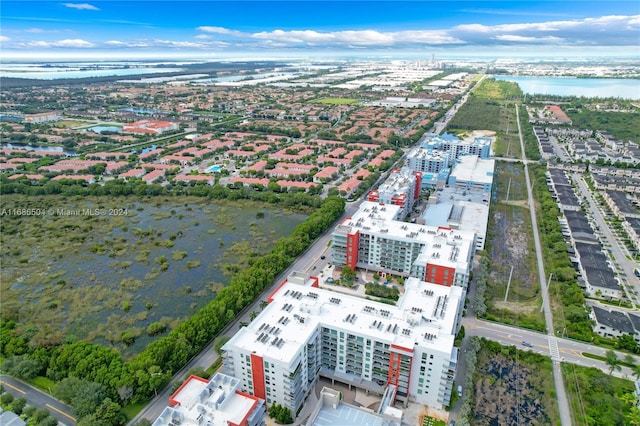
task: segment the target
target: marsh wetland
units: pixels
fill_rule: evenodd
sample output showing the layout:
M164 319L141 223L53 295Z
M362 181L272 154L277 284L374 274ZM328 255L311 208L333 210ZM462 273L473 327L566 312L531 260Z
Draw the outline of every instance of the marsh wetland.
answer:
M306 218L304 214L284 211L254 202L209 201L199 198L177 197L134 198L50 197L27 197L10 195L2 198L3 217L0 224L2 315L19 323L23 334L32 337L32 342L46 346L81 339L117 347L125 356L134 354L146 346L153 337L164 333L213 299L219 289L228 284L232 273L249 264L252 258L265 253L279 237L288 235L292 229ZM33 216L9 214L14 209L38 209L40 214ZM89 210L101 214L88 214Z

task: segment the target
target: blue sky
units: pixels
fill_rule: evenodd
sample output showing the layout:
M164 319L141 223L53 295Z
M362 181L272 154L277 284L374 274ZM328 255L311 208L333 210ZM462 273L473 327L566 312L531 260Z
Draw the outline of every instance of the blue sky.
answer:
M490 2L468 1L280 1L78 1L2 1L0 8L0 59L22 58L37 59L67 58L108 59L133 58L163 58L292 57L363 55L379 55L394 56L411 55L450 57L472 55L495 56L640 56L640 1L502 1Z

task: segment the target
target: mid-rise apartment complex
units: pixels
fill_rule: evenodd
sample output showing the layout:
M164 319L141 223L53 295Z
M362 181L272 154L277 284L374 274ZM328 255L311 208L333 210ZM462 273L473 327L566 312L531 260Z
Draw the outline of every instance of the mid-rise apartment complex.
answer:
M428 151L444 151L449 153L451 160L456 159L463 155L473 155L485 159L490 158L491 152L491 147L492 139L485 137L476 137L471 140L462 140L457 137L450 134L445 133L442 135L429 135L421 144L419 149L424 149Z
M446 133L442 135L429 134L425 136L420 145L411 151L407 156L407 163L408 167L415 171L424 173L421 182L423 187L441 187L445 185L455 161L464 156L472 156L484 159L490 159L492 138L477 137L472 140L461 140L455 136Z
M398 215L395 219L402 220L411 210L416 200L419 198L421 189L421 172L415 172L406 167L399 170L393 170L383 184L376 190L371 191L368 196L368 200L382 204L391 204L399 206Z
M319 279L296 272L279 288L269 304L254 321L242 329L223 346L225 372L240 379L244 390L271 403L280 403L297 414L319 375L381 395L392 388L395 400L404 403L412 401L439 409L449 404L459 350L453 345L464 303L464 289L427 283L414 278L406 279L403 293L396 306L389 305L316 287Z
M383 205L371 202L363 202L358 211L335 228L332 237L332 263L339 266L346 266L383 272L407 277L411 276L432 283L448 286L454 285L463 287L467 285L475 251L475 233L468 231L456 230L446 227L434 227L395 220L398 215L399 205Z

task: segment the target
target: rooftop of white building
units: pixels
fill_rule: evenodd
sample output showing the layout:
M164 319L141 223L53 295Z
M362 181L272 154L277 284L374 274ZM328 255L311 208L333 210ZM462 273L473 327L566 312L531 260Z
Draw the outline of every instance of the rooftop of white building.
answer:
M462 297L463 289L455 286L449 287L423 282L415 278L405 280L405 293L395 306L334 292L330 290L305 286L295 282L286 282L274 296L272 302L248 326L243 328L225 345L225 349L232 347L240 348L247 352L255 352L264 358L292 365L300 348L320 326L339 329L412 351L416 345L435 351L452 350L459 305Z
M392 220L397 216L399 206L387 204L383 205L374 202L364 201L359 209L351 218L344 221L335 230L352 233L358 231L369 234L374 234L381 238L386 237L396 240L410 242L416 242L426 245L427 249L424 254L439 260L435 263L458 270L467 270L469 266L467 260L475 238L474 232L467 230L457 230Z
M229 422L233 424L242 424L243 420L249 416L258 403L258 398L245 394L236 392L239 388L239 380L233 377L221 373L217 373L210 381L196 376L191 376L170 398L170 406L165 408L163 412L153 424L153 426L161 426L177 424L192 426L206 424L212 426L228 426Z
M394 170L383 183L379 186L378 191L381 193L387 192L388 193L395 193L404 191L408 188L415 183L416 178L414 172L409 168L403 168L399 170Z
M429 151L422 148L418 147L411 152L408 156L409 158L413 158L429 160L447 160L450 156L448 152L440 150L435 150Z
M495 167L495 160L491 159L482 159L476 156L469 155L459 156L451 172L451 176L456 178L457 181L469 182L473 182L481 184L493 184L493 175Z

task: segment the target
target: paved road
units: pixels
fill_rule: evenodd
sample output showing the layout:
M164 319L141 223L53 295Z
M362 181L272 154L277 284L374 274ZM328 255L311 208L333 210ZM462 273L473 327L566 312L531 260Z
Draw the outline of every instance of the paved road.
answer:
M55 419L56 418L61 425L75 425L76 423L71 408L56 399L34 387L22 381L6 375L0 375L0 382L4 387L5 391L9 392L18 398L25 398L28 405L47 409Z
M495 341L507 346L514 345L523 350L528 350L548 356L550 351L548 335L544 333L481 320L473 317L464 317L463 322L466 336L484 337L490 340ZM583 355L586 353L604 357L608 349L606 349L583 342L562 338L556 338L556 342L559 356L558 361L589 367L594 367L609 374L609 366L603 361L596 360ZM633 374L632 369L623 366L620 372L615 371L612 375L632 380ZM615 351L618 358L623 359L627 353ZM529 343L532 347L524 346L523 342Z

